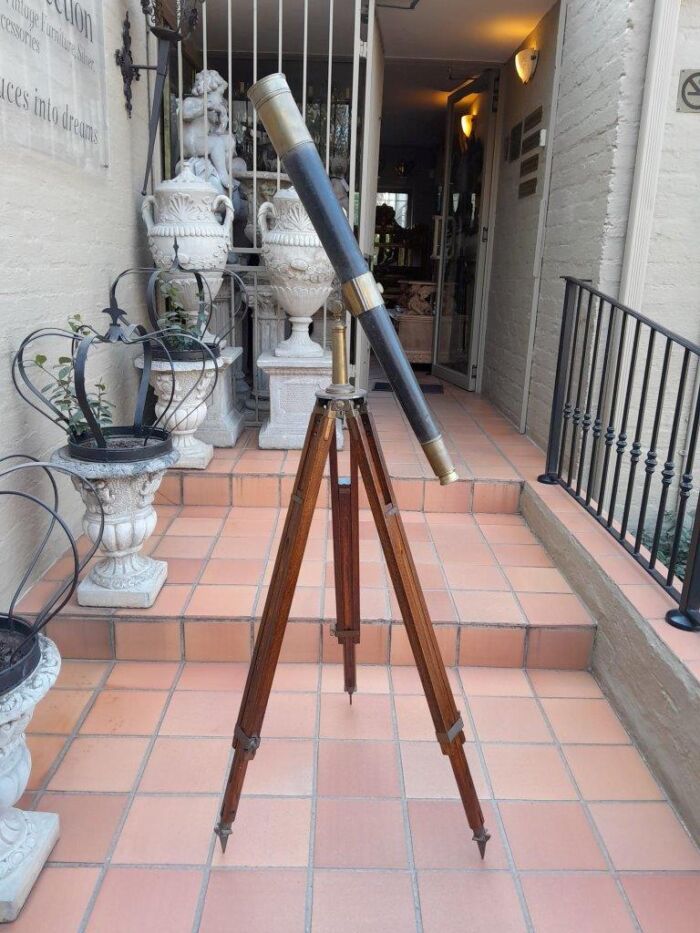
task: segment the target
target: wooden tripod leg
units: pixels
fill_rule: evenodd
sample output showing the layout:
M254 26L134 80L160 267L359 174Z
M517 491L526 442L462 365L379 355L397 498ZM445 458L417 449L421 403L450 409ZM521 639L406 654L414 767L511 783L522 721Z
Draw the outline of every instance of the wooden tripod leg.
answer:
M484 818L463 748L465 740L462 720L456 706L400 515L396 505L389 477L370 414L364 404L360 411L354 409L347 418L350 435L356 445L361 473L409 640L441 748L450 760L468 821L483 859L489 835L484 826Z
M254 756L260 744L260 734L303 557L331 443L334 439L336 414L330 406L317 403L310 421L275 563L271 582L264 608L233 737L234 754L216 830L224 852L238 806L248 763Z
M335 590L336 598L336 621L334 633L343 649L344 677L344 688L352 702L352 695L357 690L356 671L356 646L360 640L360 588L358 471L355 445L351 440L350 449L350 477L338 477L338 459L335 444L331 444L330 457L331 501L333 536Z

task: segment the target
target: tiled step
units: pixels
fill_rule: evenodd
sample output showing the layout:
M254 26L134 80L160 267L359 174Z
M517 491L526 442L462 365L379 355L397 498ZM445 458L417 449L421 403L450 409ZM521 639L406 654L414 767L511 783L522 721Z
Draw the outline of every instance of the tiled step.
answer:
M474 514L406 511L403 518L445 663L483 666L580 669L588 668L596 626L521 517L511 513ZM148 542L148 550L169 562L169 581L150 610L87 610L72 603L49 628L66 658L146 660L247 661L266 596L285 511L271 507L162 506L156 535ZM329 629L336 613L329 510L317 510L282 655L288 661L339 661L341 652ZM357 658L364 663L412 664L412 658L370 514L363 510L360 521L363 631ZM37 609L31 593L25 611Z
M287 507L298 463L298 452L248 451L242 453L234 449L217 455L205 471L172 469L165 475L156 499L157 504L197 506ZM392 483L400 508L404 511L435 511L460 513L485 512L518 513L522 481L515 478L500 480L474 478L468 475L443 488L434 477L421 475L418 466L411 472L411 465L391 469ZM326 509L329 505L329 481L327 477L323 482L318 505ZM363 488L360 494L362 508L369 508ZM348 471L347 458L341 455L340 469Z

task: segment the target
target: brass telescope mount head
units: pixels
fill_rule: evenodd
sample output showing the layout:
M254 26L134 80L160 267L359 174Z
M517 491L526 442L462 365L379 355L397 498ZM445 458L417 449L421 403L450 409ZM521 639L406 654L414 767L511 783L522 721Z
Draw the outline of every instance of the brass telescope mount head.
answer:
M366 393L349 382L347 354L347 311L343 302L337 299L329 301L328 311L331 322L332 382L323 392L318 393L318 397L322 399L337 399L358 400L366 397Z

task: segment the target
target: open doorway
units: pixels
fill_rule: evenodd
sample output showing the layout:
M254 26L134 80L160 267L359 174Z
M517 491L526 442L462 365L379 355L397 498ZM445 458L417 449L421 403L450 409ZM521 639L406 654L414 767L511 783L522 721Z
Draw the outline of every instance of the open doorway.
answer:
M375 276L383 287L385 300L408 358L417 370L433 374L467 388L474 388L481 333L481 309L483 305L485 249L480 248L487 216L495 132L493 99L496 71L482 63L418 62L408 72L403 62L386 62L373 260Z
M436 227L434 259L437 263L433 368L435 374L468 390L476 389L481 338L484 328L489 223L488 219L491 201L495 134L495 72L488 70L450 95L447 109L441 209Z

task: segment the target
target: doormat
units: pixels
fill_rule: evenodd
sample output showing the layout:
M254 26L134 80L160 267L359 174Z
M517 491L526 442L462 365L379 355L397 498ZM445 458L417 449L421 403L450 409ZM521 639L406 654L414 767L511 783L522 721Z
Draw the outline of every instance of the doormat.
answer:
M419 384L420 388L424 394L444 394L444 387L440 384ZM388 392L394 391L388 382L375 382L373 389L373 391Z

